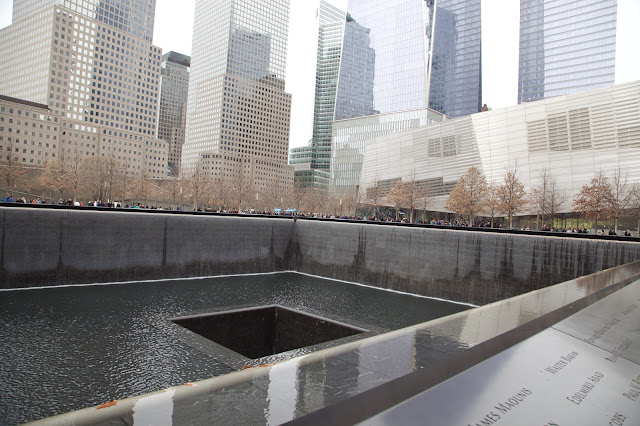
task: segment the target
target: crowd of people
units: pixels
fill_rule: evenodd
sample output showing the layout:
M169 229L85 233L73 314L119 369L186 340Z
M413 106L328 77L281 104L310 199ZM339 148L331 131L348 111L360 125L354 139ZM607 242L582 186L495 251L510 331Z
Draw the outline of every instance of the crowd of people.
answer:
M361 220L379 222L410 223L407 216L403 215L397 218L389 214L380 214L365 216L342 215L327 213L306 213L298 212L292 209L275 211L248 209L244 210L232 209L218 209L207 207L195 209L199 212L266 215L330 219ZM175 208L139 203L124 204L118 201L111 201L91 200L87 202L61 199L48 201L38 198L27 200L23 197L16 197L8 194L2 199L2 203L46 204L75 206L82 207L86 206L95 207L158 210L170 210L181 211L180 207ZM423 224L457 227L495 228L502 229L504 225L498 221L493 223L487 219L466 220L460 219L433 219L425 220L419 219L414 223ZM592 230L585 228L561 228L553 227L547 224L543 224L540 230L549 232L568 233L590 234ZM596 234L614 236L618 234L612 228L607 231L603 229ZM632 231L628 229L621 234L629 237L633 236ZM525 226L517 229L529 231L533 229L529 226Z

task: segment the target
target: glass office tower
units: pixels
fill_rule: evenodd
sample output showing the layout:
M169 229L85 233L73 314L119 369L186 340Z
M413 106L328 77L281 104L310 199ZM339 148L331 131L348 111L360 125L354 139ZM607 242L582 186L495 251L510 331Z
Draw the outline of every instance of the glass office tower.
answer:
M431 19L433 31L431 38L431 60L429 72L429 108L433 109L452 117L459 117L481 111L482 88L481 69L481 14L480 1L437 0L433 2L427 2L430 6L429 14L434 13L435 17Z
M313 150L311 165L311 169L329 170L331 153L331 127L335 112L336 98L336 93L342 48L343 37L345 30L345 12L321 0L318 12L319 20L316 80L312 144Z
M358 185L365 144L372 138L430 124L451 117L463 116L481 111L481 13L480 0L399 0L392 2L379 1L351 0L349 4L340 67L333 127L331 179L335 191L351 191Z
M349 2L337 96L336 116L338 120L376 114L430 108L452 117L465 115L481 111L480 0L398 0L393 2L353 0Z
M617 10L617 0L521 0L520 13L520 47L518 93L518 103L525 102L604 87L614 84L615 72Z
M189 78L190 56L171 51L162 56L162 74L158 123L158 138L169 142L168 165L168 175L173 176L179 175L182 149L185 137L186 111Z
M201 173L214 180L229 180L233 182L243 182L245 187L258 191L264 190L273 185L288 185L293 183L293 168L287 164L291 98L284 90L289 6L289 0L272 0L257 2L250 0L230 0L213 2L196 0L190 79L187 108L186 137L182 154L182 171L188 176Z
M345 12L322 0L317 11L318 27L317 56L313 125L313 131L312 138L307 146L292 148L290 158L290 164L294 166L294 180L296 185L303 187L318 187L327 189L329 180L329 171L331 163L332 125L334 118L336 102L336 91L341 60L343 39L345 31Z

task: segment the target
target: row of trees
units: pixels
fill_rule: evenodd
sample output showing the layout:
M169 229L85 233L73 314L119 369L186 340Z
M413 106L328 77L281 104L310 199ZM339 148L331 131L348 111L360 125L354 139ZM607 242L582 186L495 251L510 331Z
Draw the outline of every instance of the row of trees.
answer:
M530 211L540 216L543 222L553 220L557 213L566 209L570 197L559 186L548 170L544 169L541 173L537 184L527 193L517 175L517 166L506 172L503 183L499 185L488 185L484 175L476 167L471 167L460 179L444 203L446 209L468 217L472 221L477 215L484 214L490 216L493 224L494 217L499 214L509 218L510 227L513 227L513 216ZM596 230L599 221L612 220L617 234L619 221L622 217L632 216L638 219L638 225L640 230L640 184L629 185L626 175L617 170L610 180L603 172L599 171L594 175L589 184L585 184L572 202L572 210L587 219L593 220Z
M111 157L84 157L77 156L69 158L61 151L59 157L48 161L39 176L39 184L51 190L57 195L53 198L65 198L70 195L74 202L79 197L87 199L101 201L135 199L145 203L155 195L155 187L150 176L145 171L134 175L128 174L123 162Z
M459 180L446 200L444 205L445 209L466 217L472 222L477 216L486 214L491 216L491 226L497 214L505 214L511 218L515 215L523 211L528 204L524 187L516 176L516 170L507 171L504 184L499 186L488 185L485 177L476 167L471 167ZM403 208L409 210L409 222L414 222L414 209L420 209L425 213L432 201L424 184L412 178L407 181L398 180L390 191L385 196L383 188L378 185L368 189L366 201L375 208L380 205L384 198L396 211L396 221L398 218L398 212ZM560 200L556 200L555 209Z
M293 208L300 212L323 213L339 215L353 215L356 210L357 198L354 191L344 194L333 194L321 189L296 187L290 188L274 184L258 192L239 176L213 180L200 172L189 178L180 177L163 179L152 179L146 172L130 173L123 162L109 157L93 157L67 156L62 151L58 157L47 162L43 168L8 167L4 164L0 165L0 180L10 192L21 187L23 193L29 193L24 189L29 188L36 192L46 189L52 198L92 201L119 201L125 204L157 204L165 207L194 209L209 209L235 211L252 209L266 211Z
M358 204L358 200L355 192L336 194L320 188L304 187L298 186L288 187L274 183L259 192L250 186L248 182L239 177L212 180L197 172L191 180L174 179L173 182L186 181L194 209L211 208L218 210L243 210L254 209L268 212L277 209L294 209L298 212L333 214L339 216L345 215L349 216L354 215Z
M353 216L361 202L357 190L338 194L315 188L292 187L288 188L274 184L261 191L251 188L241 177L212 180L200 172L191 178L152 179L144 172L132 175L121 161L107 157L67 157L62 151L60 156L49 161L40 172L38 180L41 185L56 193L53 198L80 198L104 201L117 200L127 204L155 202L194 209L236 210L268 210L294 208L299 212L335 214ZM541 172L536 185L527 193L517 175L517 165L506 171L502 184L489 185L484 175L475 167L471 167L459 180L445 201L444 208L472 221L480 215L490 217L492 227L496 216L509 217L509 226L513 227L513 217L527 212L539 215L543 224L552 222L559 212L567 210L569 198L546 168ZM572 210L593 221L595 227L604 220L612 220L617 233L620 219L626 216L636 217L640 230L640 182L630 186L625 175L618 171L610 178L598 171L588 184L584 185L572 203ZM391 190L386 192L378 185L367 190L365 201L375 210L385 201L396 209L396 220L400 209L409 209L409 222L414 222L414 210L420 209L425 212L431 203L425 184L410 178L409 182L398 180ZM3 165L0 169L0 178L7 188L16 188L28 174L28 169Z
M525 211L530 202L523 185L517 177L516 167L506 172L503 185L489 185L484 175L475 167L471 167L460 179L446 200L444 205L446 209L468 217L471 222L480 214L488 214L491 218L491 226L493 226L495 217L499 214L509 217L509 226L513 228L513 216ZM548 194L543 197L548 198Z
M610 179L601 171L596 173L588 185L584 185L573 203L573 210L580 213L593 220L596 230L598 221L609 220L614 221L614 229L617 234L620 219L624 217L634 217L637 221L638 230L640 231L640 183L629 184L626 174L622 174L618 169Z

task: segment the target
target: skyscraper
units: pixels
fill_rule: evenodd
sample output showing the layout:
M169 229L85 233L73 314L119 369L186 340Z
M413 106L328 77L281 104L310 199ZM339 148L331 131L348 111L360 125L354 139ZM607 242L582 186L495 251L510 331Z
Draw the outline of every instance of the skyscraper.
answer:
M345 12L322 0L318 9L319 21L316 78L312 145L315 149L312 164L313 169L329 170L331 153L331 124L334 119L334 111L336 103L336 92L342 47L343 36L345 29Z
M76 0L14 0L13 9L13 21L16 22L37 12L50 9L51 6L55 5L66 8L79 15L95 19L105 25L151 42L153 36L156 0L86 0L82 1Z
M201 173L215 180L241 181L247 189L261 191L272 185L291 185L293 181L293 168L287 164L291 101L291 95L284 92L289 0L272 0L257 2L249 0L229 0L218 2L196 0L191 68L187 112L187 130L182 156L182 169L187 176Z
M329 180L329 174L331 155L332 124L335 115L336 93L344 33L346 12L341 10L326 2L321 0L318 10L318 30L316 75L313 122L313 135L308 146L292 148L290 162L295 168L294 177L296 185L304 187L317 187L326 188Z
M156 0L89 1L85 0L42 0L36 1L14 0L13 25L0 30L0 46L3 52L0 62L0 93L15 98L47 105L53 115L52 119L60 129L60 139L51 147L53 156L62 152L69 157L79 159L89 156L109 157L120 160L129 174L145 173L152 177L166 176L166 144L156 138L156 128L160 70L160 49L151 43ZM36 142L17 137L20 143Z
M336 109L336 120L383 113L430 108L452 117L461 116L480 111L481 103L480 0L397 0L392 3L380 1L350 0L348 8L348 14L341 60Z
M428 107L452 117L459 117L481 111L482 90L481 67L481 13L480 0L437 0L427 2L432 32L430 43L431 49L429 75L429 102Z
M158 138L169 142L168 163L168 175L177 176L180 171L180 167L182 148L185 139L186 111L189 77L190 57L176 52L171 51L163 55L161 64L162 72L160 103L158 122Z
M348 7L337 88L334 122L332 128L332 146L331 179L335 190L353 190L358 184L365 142L370 138L422 126L443 120L444 116L457 117L481 111L481 43L480 0L399 0L392 2L378 1L350 0Z
M555 96L575 93L613 85L615 78L617 9L617 0L520 0L520 47L518 89L518 103L532 101Z

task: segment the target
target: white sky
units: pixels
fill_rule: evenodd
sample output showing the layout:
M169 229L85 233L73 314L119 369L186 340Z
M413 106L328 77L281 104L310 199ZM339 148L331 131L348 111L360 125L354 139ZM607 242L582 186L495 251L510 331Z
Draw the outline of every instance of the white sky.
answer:
M519 0L482 0L482 52L483 102L493 109L517 105ZM290 147L305 146L311 137L312 129L316 50L315 42L317 33L316 10L320 0L291 0L286 89L292 96L292 107ZM193 19L195 0L156 0L156 10L154 44L162 48L164 53L173 50L190 56ZM636 44L640 38L640 0L618 0L616 71L616 84L640 79L640 56ZM11 23L12 0L0 0L0 29ZM328 0L335 5L344 9L348 0Z

